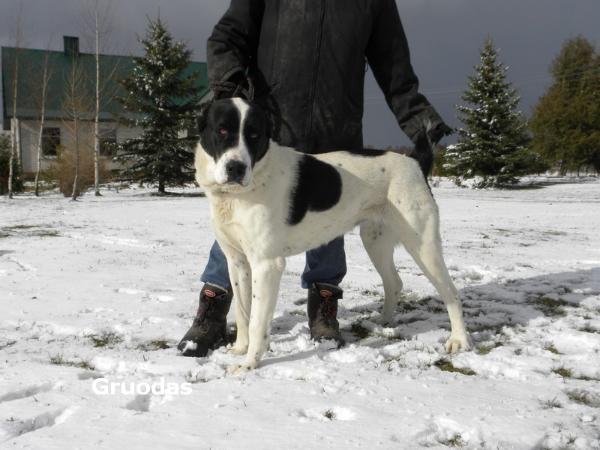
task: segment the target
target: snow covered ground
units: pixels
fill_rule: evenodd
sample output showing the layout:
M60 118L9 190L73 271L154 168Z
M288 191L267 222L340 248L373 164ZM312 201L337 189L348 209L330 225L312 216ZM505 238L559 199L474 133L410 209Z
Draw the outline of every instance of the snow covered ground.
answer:
M143 190L105 191L103 197L86 196L76 203L50 193L39 199L26 196L0 202L0 448L56 449L95 448L118 449L257 449L370 448L592 449L600 447L600 181L552 185L539 189L500 191L462 190L444 182L433 190L440 206L446 258L465 305L466 320L477 348L448 358L441 349L450 323L436 293L403 250L397 250L396 263L405 285L405 301L398 306L395 328L383 328L378 322L382 287L354 231L347 236L348 272L340 317L349 346L339 350L309 341L300 276L304 257L291 258L282 284L270 350L259 369L242 377L226 375L226 366L240 359L221 349L202 359L180 358L174 346L190 324L196 308L199 279L212 239L206 198L191 195L157 198ZM92 388L116 382L115 395L99 395ZM153 382L155 394L138 393Z

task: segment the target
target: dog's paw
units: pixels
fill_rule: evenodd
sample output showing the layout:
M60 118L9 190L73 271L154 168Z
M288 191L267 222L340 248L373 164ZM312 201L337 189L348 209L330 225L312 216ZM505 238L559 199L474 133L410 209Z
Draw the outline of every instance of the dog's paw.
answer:
M236 343L228 350L230 354L239 355L244 355L246 354L248 349L248 345L246 344L238 344L236 340Z
M447 352L451 354L456 353L462 351L467 351L471 349L471 342L469 336L465 333L461 333L463 334L451 335L445 344L445 348Z
M237 364L228 366L227 370L228 374L233 375L241 375L246 373L256 368L257 366L257 362L249 363L245 362L241 364Z

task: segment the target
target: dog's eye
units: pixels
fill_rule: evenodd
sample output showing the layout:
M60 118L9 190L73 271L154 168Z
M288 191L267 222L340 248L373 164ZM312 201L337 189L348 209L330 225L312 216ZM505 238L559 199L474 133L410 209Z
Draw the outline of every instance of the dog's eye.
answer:
M228 134L228 130L224 128L219 128L218 133L219 131L219 135L223 136L227 136Z

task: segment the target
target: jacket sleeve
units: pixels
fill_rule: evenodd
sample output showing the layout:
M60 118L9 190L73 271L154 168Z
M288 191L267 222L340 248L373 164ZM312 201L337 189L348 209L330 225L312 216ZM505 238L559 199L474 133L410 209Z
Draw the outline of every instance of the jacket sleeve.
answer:
M207 43L207 64L209 83L212 89L221 87L235 76L244 73L256 56L264 7L264 0L231 0L230 6L224 15L216 25Z
M377 81L385 96L387 103L394 114L400 126L412 141L416 142L418 136L428 128L427 122L432 129L444 124L443 120L424 96L418 92L419 83L410 61L410 54L407 41L399 15L395 0L381 0L381 5L373 24L372 32L368 42L366 53L367 59Z

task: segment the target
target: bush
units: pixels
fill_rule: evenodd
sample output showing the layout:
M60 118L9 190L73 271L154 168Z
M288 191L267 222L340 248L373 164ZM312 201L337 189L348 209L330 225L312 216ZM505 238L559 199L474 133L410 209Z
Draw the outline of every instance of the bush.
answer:
M0 135L0 195L4 195L7 194L8 188L9 166L11 146L10 145L10 138L4 135ZM15 160L13 163L13 192L18 192L23 190L23 184L18 165Z
M44 178L57 180L60 192L66 197L71 197L72 194L75 171L75 155L73 149L61 146L57 150L57 159L55 164L44 173ZM79 165L78 188L76 194L77 197L83 194L89 188L94 185L94 157L93 152L89 149L80 149L79 156ZM109 179L111 174L110 170L106 167L106 163L101 158L99 167L100 173L100 179L105 181Z

